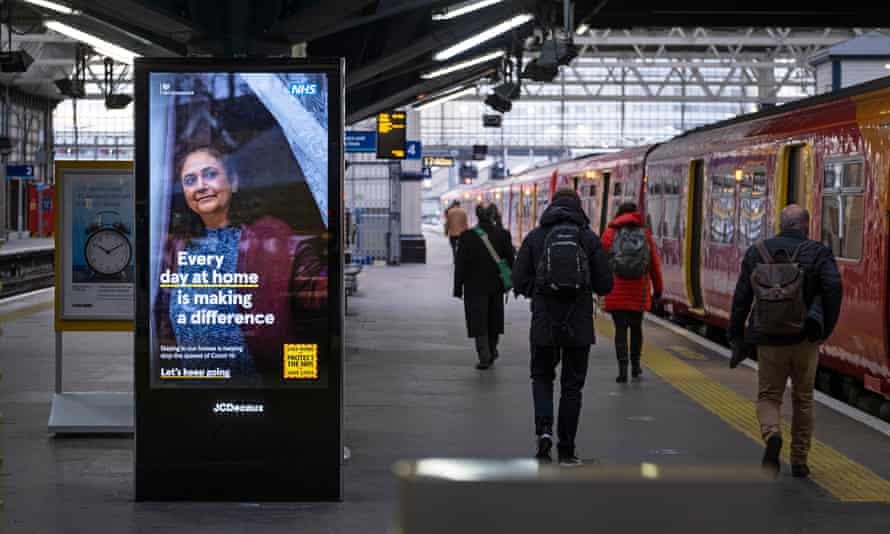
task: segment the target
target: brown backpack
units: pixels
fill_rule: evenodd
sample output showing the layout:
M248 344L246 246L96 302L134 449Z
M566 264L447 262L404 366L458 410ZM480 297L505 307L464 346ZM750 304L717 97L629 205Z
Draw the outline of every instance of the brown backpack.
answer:
M806 271L797 261L798 253L802 245L798 246L785 262L776 262L762 240L754 245L763 261L756 266L751 278L751 282L754 294L754 304L750 320L750 328L762 334L772 336L793 336L804 333L807 310L804 294Z

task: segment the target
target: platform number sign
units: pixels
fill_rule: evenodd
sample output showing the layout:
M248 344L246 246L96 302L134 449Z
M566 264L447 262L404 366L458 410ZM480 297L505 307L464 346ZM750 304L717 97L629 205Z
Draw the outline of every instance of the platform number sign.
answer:
M407 141L406 146L405 155L405 159L410 160L420 160L422 155L422 146L421 141Z

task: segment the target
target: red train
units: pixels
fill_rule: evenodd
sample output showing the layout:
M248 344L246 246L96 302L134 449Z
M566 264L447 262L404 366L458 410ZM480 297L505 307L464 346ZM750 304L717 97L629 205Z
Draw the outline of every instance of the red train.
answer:
M820 381L840 377L846 394L859 393L861 386L884 397L882 415L890 416L890 295L890 220L890 77L696 129L660 144L572 160L530 170L521 175L452 192L442 197L443 204L460 197L472 215L474 204L486 198L498 204L517 245L537 221L556 187L573 186L579 193L594 230L601 234L620 202L634 200L641 205L658 246L664 272L667 309L676 316L695 319L714 328L727 327L731 300L743 254L749 245L776 232L781 208L792 202L806 206L811 214L810 236L833 248L844 282L844 300L838 328L822 348Z

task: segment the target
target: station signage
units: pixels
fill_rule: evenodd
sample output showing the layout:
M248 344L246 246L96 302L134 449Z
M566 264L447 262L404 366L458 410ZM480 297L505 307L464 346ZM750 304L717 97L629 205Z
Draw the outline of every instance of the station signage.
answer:
M35 179L35 169L34 165L6 165L6 177L10 179L16 178L19 179Z
M405 160L420 160L422 156L422 145L421 141L406 141Z
M137 217L136 250L137 275L136 364L136 499L249 500L339 500L342 489L342 287L341 224L342 167L346 144L342 134L343 70L342 60L244 59L151 58L136 62ZM351 141L364 152L375 137L374 132L360 132Z
M453 167L455 164L455 160L453 157L433 156L423 156L423 167Z
M391 112L385 112L377 114L377 145L376 154L379 159L406 159L406 112L394 111Z
M376 153L377 135L375 131L347 131L345 134L345 152L350 153Z

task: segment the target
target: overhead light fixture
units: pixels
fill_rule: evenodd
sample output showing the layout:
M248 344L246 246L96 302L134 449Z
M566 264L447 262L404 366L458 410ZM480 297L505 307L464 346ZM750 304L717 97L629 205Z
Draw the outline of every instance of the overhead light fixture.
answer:
M62 95L73 98L86 98L86 92L83 80L74 80L68 77L54 81L54 84L59 90Z
M541 82L550 82L558 75L558 67L562 65L568 65L578 54L578 49L570 40L555 38L549 38L542 44L539 56L527 64L523 72L523 77Z
M587 33L590 29L590 25L583 23L582 24L578 26L575 33L578 35L583 35Z
M21 73L26 72L28 68L33 62L33 58L24 50L18 50L20 51L0 52L0 72L9 73Z
M82 42L91 46L98 52L108 57L110 57L122 63L132 64L135 58L141 55L134 52L72 27L57 21L47 21L43 24L49 29L73 39Z
M26 3L41 7L67 15L77 15L81 12L77 10L65 5L47 0L22 0Z
M432 79L461 70L490 61L497 58L504 56L505 52L506 51L501 50L487 54L461 62L427 73L421 74L421 78L426 79Z
M471 86L461 87L448 91L418 104L413 107L414 111L419 111L433 105L441 104L468 94L475 92L475 86Z
M434 60L439 61L443 61L454 57L487 41L505 33L532 20L534 16L530 14L521 14L500 23L493 27L443 50L439 52L434 56Z
M132 96L125 94L110 94L105 97L105 105L106 109L123 109L127 107L133 100Z
M512 110L512 100L518 99L520 95L520 88L519 84L511 82L506 82L494 88L492 93L487 96L484 101L486 105L501 113L506 113Z
M471 0L471 1L455 4L433 14L432 19L437 21L450 20L461 16L502 2L504 0Z

